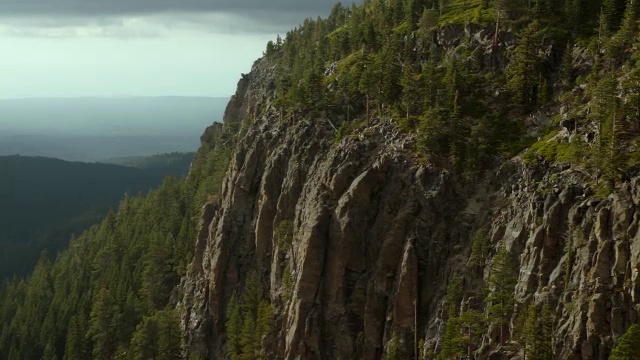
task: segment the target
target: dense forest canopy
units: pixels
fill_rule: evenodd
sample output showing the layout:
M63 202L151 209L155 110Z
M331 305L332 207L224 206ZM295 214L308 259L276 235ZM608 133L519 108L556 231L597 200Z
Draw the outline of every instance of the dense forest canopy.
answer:
M0 296L0 316L1 320L0 341L0 354L3 359L105 359L124 355L129 348L140 356L135 359L174 359L178 357L180 341L175 310L164 310L191 256L199 204L203 204L209 195L219 190L229 152L223 147L217 148L204 144L193 162L196 167L189 179L166 178L160 187L146 195L134 193L120 201L118 212L110 211L101 223L72 239L68 249L62 253L52 262L44 252L28 280L14 280L5 284ZM159 348L155 346L156 336L166 340ZM121 167L110 165L97 165L112 171ZM155 357L151 352L163 353L165 357ZM143 170L123 168L136 174ZM70 173L61 173L66 180ZM104 181L110 177L103 173Z
M307 19L298 28L267 44L264 61L275 67L276 76L271 95L282 121L331 121L336 127L336 141L379 119L392 119L400 129L417 137L414 151L426 161L448 169L471 183L500 160L520 154L529 163L565 163L589 173L601 195L606 195L615 185L638 170L639 156L640 68L637 63L639 0L508 1L504 0L370 0L359 6L336 5L327 19ZM108 214L104 221L72 241L69 249L51 263L44 255L29 279L9 282L0 296L0 354L9 359L178 359L180 342L173 296L179 277L185 273L195 238L196 220L200 207L218 194L236 130L242 132L251 121L248 117L243 124L225 123L226 132L217 135L214 141L205 141L186 180L167 179L161 187L147 196L125 197L118 211ZM249 281L244 292L233 298L227 316L228 355L235 360L261 358L255 347L255 336L269 331L270 307L260 299L260 285ZM491 294L503 307L514 306L507 289L513 283L510 254L502 250L491 282ZM439 358L456 358L464 348L452 332L448 349ZM489 321L502 330L505 325L505 308L491 308ZM470 313L457 324L476 324L481 314ZM390 359L400 359L402 351L388 352ZM449 296L457 296L454 281ZM540 324L531 321L527 328L533 329ZM256 109L256 117L268 110Z
M349 120L366 121L375 116L391 117L406 131L415 132L419 138L418 148L429 160L473 178L497 158L512 156L534 143L539 135L555 136L561 124L577 134L568 141L537 143L526 156L530 160L561 161L574 164L602 178L604 187L608 187L637 168L639 76L636 51L639 3L631 0L501 1L466 0L454 1L366 1L361 7L336 5L328 19L307 20L298 28L268 44L265 53L277 66L276 102L286 116L299 117L309 113L324 113L344 120L342 132L356 126Z
M15 275L26 275L32 270L41 252L46 249L52 257L67 246L69 238L73 233L79 234L90 226L101 221L109 209L115 207L126 193L133 195L146 193L160 184L165 176L173 174L178 177L184 176L188 171L193 154L162 154L149 158L141 158L137 161L145 170L128 167L94 163L69 162L52 158L17 156L0 156L0 279Z

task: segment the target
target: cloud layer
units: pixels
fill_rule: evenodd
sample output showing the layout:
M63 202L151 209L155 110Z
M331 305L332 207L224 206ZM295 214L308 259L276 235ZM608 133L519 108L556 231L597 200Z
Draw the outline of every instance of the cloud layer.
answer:
M178 14L144 15L129 16L125 15L103 17L26 17L2 19L0 23L0 36L19 37L64 38L74 37L149 38L201 34L276 34L287 30L299 22L299 18L281 19L267 22L233 14L220 13ZM286 20L292 21L290 25Z
M172 12L225 12L250 15L262 12L284 12L319 13L333 6L334 0L184 0L34 0L28 1L0 0L0 13L5 15L22 16L42 15L53 16L93 16L116 15L149 14Z
M174 29L189 29L201 32L233 32L274 33L283 32L298 24L305 18L326 15L334 4L334 0L22 0L0 0L0 34L7 36L50 37L73 37L82 36L115 37L150 37L159 36Z

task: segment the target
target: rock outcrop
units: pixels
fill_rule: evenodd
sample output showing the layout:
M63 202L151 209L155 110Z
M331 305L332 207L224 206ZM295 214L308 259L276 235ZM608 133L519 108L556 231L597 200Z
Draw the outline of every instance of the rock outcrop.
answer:
M188 353L211 359L225 359L226 343L225 327L227 306L233 294L243 292L249 273L258 273L264 296L274 306L272 332L262 339L262 349L268 359L380 359L392 336L398 337L409 358L421 347L421 356L441 345L446 317L443 301L449 279L455 272L463 275L465 289L481 289L489 271L489 261L482 272L468 267L472 239L480 230L487 234L491 245L490 257L503 245L515 255L519 264L518 280L514 290L518 303L545 303L552 309L555 353L562 359L602 359L609 355L614 341L637 319L640 290L640 231L640 177L629 180L604 200L593 195L592 180L576 169L547 166L532 166L515 157L473 184L460 181L451 174L430 165L409 149L416 143L413 136L400 132L392 121L379 119L340 139L330 115L319 113L313 118L283 119L272 104L274 69L263 58L242 81L226 112L225 126L242 123L220 201L204 206L195 257L183 285L183 323ZM501 348L488 332L476 351L481 359ZM290 241L282 241L281 224L290 224ZM501 359L516 356L502 351ZM515 308L514 320L522 309Z
M494 247L502 244L517 255L520 269L515 294L520 303L529 302L549 304L554 314L554 344L556 357L560 359L607 359L616 338L638 319L638 265L640 261L640 233L638 227L640 216L640 177L626 182L605 199L596 198L592 191L591 180L579 171L557 167L553 168L535 169L525 166L517 159L502 168L495 178L503 183L495 185L494 199L489 201L490 238Z

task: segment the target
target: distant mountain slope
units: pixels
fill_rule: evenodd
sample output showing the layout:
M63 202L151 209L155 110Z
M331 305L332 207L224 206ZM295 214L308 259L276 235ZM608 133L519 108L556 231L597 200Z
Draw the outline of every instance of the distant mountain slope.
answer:
M45 249L53 253L65 247L72 233L81 231L102 218L109 208L116 206L125 193L131 194L144 193L160 184L166 174L185 174L184 170L177 170L175 164L164 167L159 166L152 169L140 169L109 164L69 162L52 158L15 156L2 156L0 160L0 278L13 274L23 273L32 268L41 251Z
M171 153L166 153L149 156L137 156L119 157L106 160L101 162L109 164L132 167L142 169L170 169L177 174L187 174L191 163L195 155L194 152L185 153L175 152Z
M198 213L206 200L219 194L230 154L229 138L233 134L223 133L222 124L213 124L204 135L203 145L195 156L189 176L178 180L168 176L160 186L144 196L127 197L121 201L118 211L109 212L100 223L81 233L71 241L66 251L62 251L53 263L48 257L41 257L28 279L40 279L44 282L16 280L0 283L0 359L14 360L65 359L113 359L116 351L119 359L179 359L181 350L178 312L173 310L162 310L178 296L173 290L187 270L192 254L197 231ZM104 305L104 312L94 305L94 300ZM46 317L52 326L40 326ZM159 342L148 330L161 337ZM135 340L130 340L136 332Z

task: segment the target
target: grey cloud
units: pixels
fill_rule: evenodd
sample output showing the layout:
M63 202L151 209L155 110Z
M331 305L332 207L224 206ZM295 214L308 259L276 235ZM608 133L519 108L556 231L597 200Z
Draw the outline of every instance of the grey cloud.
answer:
M266 13L276 14L281 13L318 15L327 11L332 7L335 1L331 0L0 0L0 15L8 16L107 16L169 13L182 12L190 13L213 12L222 12L253 16Z
M179 26L193 28L200 31L213 32L280 33L286 31L302 22L304 18L327 15L335 3L335 0L0 0L0 28L5 28L1 33L26 36L76 36L76 31L68 28L79 26L89 26L103 28L103 36L124 37L156 36L155 32L132 30L127 26L119 23L124 19L134 17L155 19L164 27Z
M90 17L68 16L46 17L40 16L24 17L0 18L0 36L60 38L81 37L145 38L155 38L167 36L178 36L185 33L192 34L196 33L205 34L271 34L282 33L288 30L300 22L301 18L289 19L278 13L268 17L269 21L264 21L257 15L253 18L246 16L227 13L181 13L177 14L130 15Z

